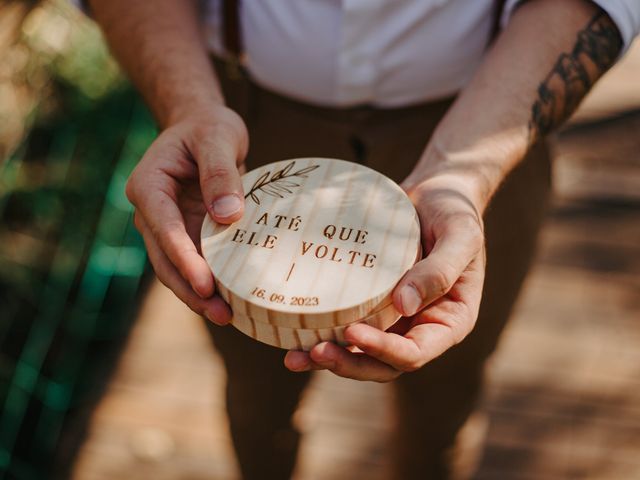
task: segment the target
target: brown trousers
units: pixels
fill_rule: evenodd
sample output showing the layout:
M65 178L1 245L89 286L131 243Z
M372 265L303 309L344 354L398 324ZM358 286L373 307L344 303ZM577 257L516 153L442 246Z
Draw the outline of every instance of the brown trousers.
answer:
M494 198L485 216L488 262L482 303L476 328L463 342L417 371L402 375L395 383L398 421L397 438L394 442L394 479L445 479L450 474L446 451L452 446L457 432L475 408L481 389L484 363L495 348L500 334L507 321L530 264L550 191L550 162L545 145L538 145L510 175ZM242 115L249 129L250 145L247 168L251 169L268 162L297 157L333 157L357 162L376 169L398 182L404 179L420 156L436 126L452 102L447 100L399 109L377 109L366 107L335 109L314 107L265 91L245 79L228 80L223 67L216 63L228 104ZM227 406L233 440L244 479L285 479L290 477L294 465L299 436L291 424L291 415L311 375L290 372L283 367L283 351L254 341L231 327L219 328L209 324L215 346L223 357L227 372Z

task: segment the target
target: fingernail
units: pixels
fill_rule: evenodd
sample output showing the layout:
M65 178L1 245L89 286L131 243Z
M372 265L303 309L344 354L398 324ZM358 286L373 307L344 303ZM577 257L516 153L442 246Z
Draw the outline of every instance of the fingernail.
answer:
M297 355L295 354L300 352L296 352L290 356L288 361L289 365L288 368L293 371L300 372L309 370L312 367L304 354Z
M370 344L373 338L370 332L367 328L363 328L357 325L364 325L362 324L357 324L349 326L344 333L345 339L348 343L362 345Z
M193 289L200 298L205 299L209 298L211 296L209 292L205 286L203 285L199 285L194 283L192 286Z
M292 371L299 372L303 372L311 370L311 366L309 363L305 363L296 366L292 368Z
M231 194L220 197L213 202L213 210L216 217L222 218L226 218L231 216L237 213L241 210L242 206L242 202L238 196L234 194Z
M333 346L327 342L324 342L313 348L312 360L317 364L324 368L331 369L335 368L336 364L336 361L334 353L332 350Z
M410 316L416 314L421 305L422 300L417 290L411 285L406 285L401 289L400 293L401 303L404 316Z

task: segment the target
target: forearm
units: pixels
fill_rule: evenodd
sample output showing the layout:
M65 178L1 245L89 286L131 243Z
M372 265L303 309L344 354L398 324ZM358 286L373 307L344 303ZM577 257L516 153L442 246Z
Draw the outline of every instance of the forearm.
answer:
M88 0L94 16L102 29L114 55L147 101L161 127L165 127L190 114L208 111L223 103L222 95L200 34L195 0Z
M524 157L530 146L569 117L595 82L614 63L623 45L615 24L597 6L585 0L531 0L516 11L508 26L497 40L473 79L441 122L423 156L408 180L408 185L414 185L426 178L434 178L433 182L459 186L481 214L505 175Z

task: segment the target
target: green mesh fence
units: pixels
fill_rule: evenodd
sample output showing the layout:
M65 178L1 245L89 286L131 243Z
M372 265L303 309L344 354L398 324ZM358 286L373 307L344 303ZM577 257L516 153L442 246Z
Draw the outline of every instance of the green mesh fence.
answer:
M35 127L19 150L0 165L0 479L46 479L64 476L85 429L89 411L105 382L133 319L146 259L143 243L132 225L132 208L124 196L124 187L127 177L155 135L155 127L148 113L134 94L126 89L112 93L95 106L72 97L66 99L67 112Z

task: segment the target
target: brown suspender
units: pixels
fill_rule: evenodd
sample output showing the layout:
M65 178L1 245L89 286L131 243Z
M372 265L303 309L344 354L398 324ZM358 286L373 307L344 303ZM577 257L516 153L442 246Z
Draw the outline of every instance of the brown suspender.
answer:
M242 38L240 30L241 26L239 17L240 11L240 0L222 0L223 37L224 47L229 56L239 60L243 52L242 44L241 42Z
M500 22L504 8L507 0L496 0L495 5L494 13L492 30L490 40L492 43L498 35L500 31Z

